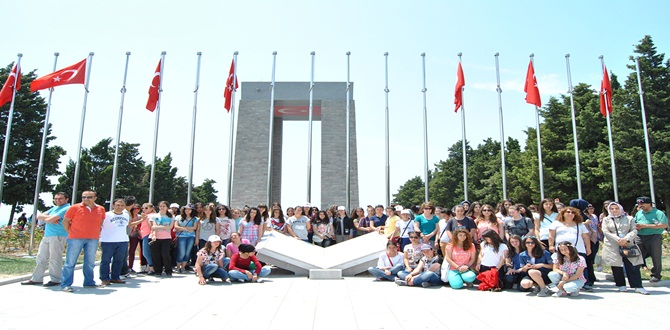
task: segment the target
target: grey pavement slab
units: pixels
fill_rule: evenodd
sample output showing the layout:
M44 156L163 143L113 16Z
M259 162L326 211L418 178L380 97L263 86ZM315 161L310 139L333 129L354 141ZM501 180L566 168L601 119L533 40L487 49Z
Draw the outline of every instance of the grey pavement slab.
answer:
M252 329L503 329L529 325L545 324L547 328L592 329L596 328L613 329L633 328L666 329L670 300L670 289L666 286L647 287L651 294L647 296L634 293L618 293L612 282L597 282L595 293L583 293L577 298L537 297L518 292L481 292L474 289L454 290L448 287L400 287L390 282L378 282L367 276L349 277L339 280L316 280L290 275L272 275L262 283L216 283L200 286L194 274L182 275L176 274L171 278L140 276L129 279L127 284L94 289L82 288L83 274L79 270L75 274L75 293L61 292L59 288L25 286L15 283L0 286L0 297L4 297L0 317L0 329Z

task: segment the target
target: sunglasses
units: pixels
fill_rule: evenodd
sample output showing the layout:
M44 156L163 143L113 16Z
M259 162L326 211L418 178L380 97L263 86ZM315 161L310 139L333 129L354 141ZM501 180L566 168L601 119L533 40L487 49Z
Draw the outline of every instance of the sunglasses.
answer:
M570 210L567 210L563 213L570 214L574 214L574 212Z
M420 237L416 236L409 236L410 239L417 239Z
M94 196L82 196L82 199L93 199L96 197Z
M529 241L524 243L527 245L535 245L535 243L531 241Z
M488 209L482 209L482 212L492 212L492 210Z

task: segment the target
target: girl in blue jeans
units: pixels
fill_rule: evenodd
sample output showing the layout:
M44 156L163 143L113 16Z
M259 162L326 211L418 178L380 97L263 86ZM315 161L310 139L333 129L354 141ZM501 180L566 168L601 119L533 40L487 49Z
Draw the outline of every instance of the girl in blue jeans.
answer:
M573 246L571 242L565 241L558 244L558 251L553 269L548 275L552 283L556 284L558 289L557 296L561 297L566 295L575 296L579 294L579 290L583 287L586 282L584 275L584 271L586 268L586 263L585 258L578 254L577 249Z
M254 282L258 282L260 277L267 277L271 271L270 267L266 266L262 266L255 255L255 246L248 244L240 244L238 248L239 252L231 256L229 267L229 275L232 280L236 280L240 282L245 282L249 281Z
M207 280L214 281L214 277L220 278L223 282L227 282L228 274L224 268L223 258L225 257L225 253L221 248L222 239L217 235L211 235L205 244L204 248L198 251L195 269L198 276L200 285L205 285Z
M441 284L440 277L440 266L441 259L436 255L431 244L422 244L421 249L423 256L415 269L403 279L396 279L395 284L403 286L407 285L410 286L421 286L425 288L435 285Z
M180 217L176 221L175 226L177 241L177 256L176 260L178 273L183 273L191 255L191 251L196 244L195 240L195 236L199 223L198 218L193 216L193 205L189 204L182 208Z

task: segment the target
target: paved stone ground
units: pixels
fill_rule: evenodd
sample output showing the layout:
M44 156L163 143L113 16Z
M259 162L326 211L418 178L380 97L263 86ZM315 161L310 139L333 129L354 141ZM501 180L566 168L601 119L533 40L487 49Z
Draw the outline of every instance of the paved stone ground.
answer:
M629 328L666 329L670 312L670 289L666 280L652 286L645 281L645 285L651 293L648 297L634 293L617 293L613 282L597 281L595 292L582 294L575 298L535 297L521 292L480 292L475 289L454 290L448 287L417 288L413 287L399 287L390 282L378 282L367 276L350 277L340 280L315 280L284 274L272 274L264 283L215 283L200 287L195 276L175 274L172 278L136 276L123 285L113 285L103 288L82 288L83 276L80 270L75 272L75 293L62 293L58 287L22 286L8 278L0 288L3 305L0 315L0 328L5 329L289 329L503 329L523 327L555 329L561 328L578 329L620 329Z

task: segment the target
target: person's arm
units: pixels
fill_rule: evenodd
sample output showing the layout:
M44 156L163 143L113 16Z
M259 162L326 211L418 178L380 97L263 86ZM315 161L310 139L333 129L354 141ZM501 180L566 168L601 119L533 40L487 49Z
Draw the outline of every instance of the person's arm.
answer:
M296 239L300 239L294 232L291 225L291 222L289 221L290 222L286 222L286 227L288 234Z
M196 247L197 246L199 242L200 236L200 222L198 221L196 221L196 230L195 241L194 239Z
M73 220L70 218L64 218L63 221L63 226L65 230L69 233L70 229L71 220Z
M554 253L555 251L555 243L556 233L556 229L551 229L551 228L549 229L548 244L549 244L548 249L551 253Z
M230 244L234 244L232 242L230 243L228 243L225 248L225 256L229 258L231 258L232 254L232 252L230 248L229 247Z
M178 221L175 221L175 227L174 225L176 232L179 232L186 231L186 229L184 227L180 226ZM217 225L218 227L218 224Z
M446 248L445 261L447 263L452 267L455 269L459 269L459 265L453 261L452 256L453 247L450 243Z
M265 224L270 221L266 221L263 225L258 226L258 241L256 242L257 244L259 240L260 241L264 234L265 230Z
M217 221L215 228L215 234L218 236L220 236L221 229L221 225L220 222Z
M498 236L502 237L506 237L506 235L504 225L501 221L498 220L497 223L498 223L498 227L500 235Z
M536 231L535 230L534 228L529 228L529 230L527 235L530 236L535 236ZM529 227L528 224L533 225L532 221L530 219L526 218L526 225Z
M534 224L535 232L539 233L540 231L540 224L541 226L542 219L533 219Z
M422 233L420 227L420 223L415 218L414 224L414 228L415 232L420 233Z
M506 236L506 241L509 242L511 234L510 233L508 229L507 231L506 221L502 221L504 232L505 238Z
M403 264L405 265L406 271L410 271L409 272L413 271L409 264L409 258L408 253L409 252L405 251L403 253Z
M502 255L496 267L500 270L505 263L508 254L508 250L504 250Z
M202 264L204 260L204 257L200 254L198 254L195 267L196 274L198 274L199 280L198 284L199 283L200 285L204 285L206 284L206 280L204 276L202 268Z
M468 267L472 267L477 260L477 257L476 250L473 245L472 251L470 252L471 256L470 260L467 265Z
M578 226L582 226L584 228L580 229L580 230L586 252L586 256L591 254L591 244L590 236L589 232L583 224L578 224Z
M436 223L435 229L429 234L425 236L424 236L426 243L433 237L437 234L438 230L438 226Z
M415 269L406 276L405 281L410 281L417 276L421 274L423 267L424 269L425 263L424 264L423 260L421 260Z
M390 267L386 266L387 256L386 252L382 252L378 258L377 267L378 269L383 270L390 269L388 268Z

